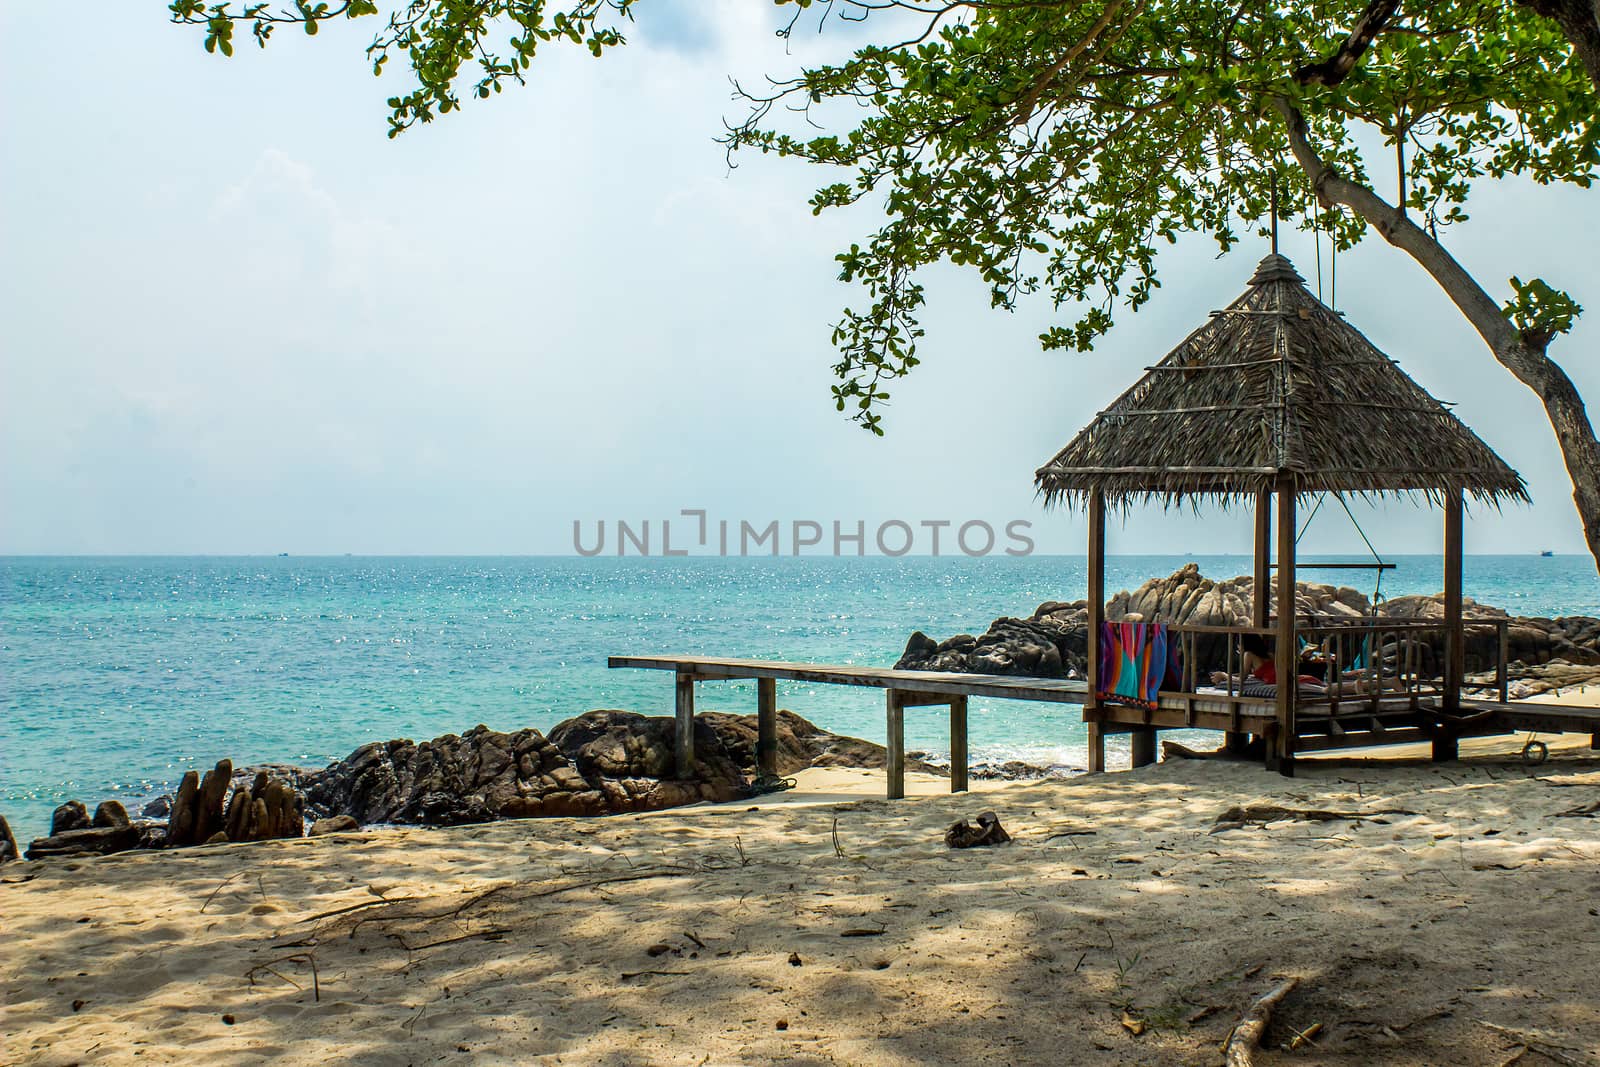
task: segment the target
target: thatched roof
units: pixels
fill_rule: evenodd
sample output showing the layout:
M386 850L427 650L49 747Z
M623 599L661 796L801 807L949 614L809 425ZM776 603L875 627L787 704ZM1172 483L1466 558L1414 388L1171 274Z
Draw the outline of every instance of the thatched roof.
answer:
M1244 294L1198 329L1089 424L1036 475L1045 503L1081 501L1098 489L1113 506L1138 498L1158 498L1170 504L1196 494L1236 497L1276 487L1280 476L1292 476L1299 493L1422 494L1435 502L1457 487L1482 501L1528 500L1523 480L1480 439L1344 319L1313 296L1288 260L1274 253L1262 261Z

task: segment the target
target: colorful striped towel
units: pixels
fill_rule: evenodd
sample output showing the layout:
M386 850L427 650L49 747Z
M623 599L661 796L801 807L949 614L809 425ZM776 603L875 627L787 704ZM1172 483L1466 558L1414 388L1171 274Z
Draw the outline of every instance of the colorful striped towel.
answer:
M1097 698L1152 709L1157 706L1159 691L1171 677L1174 685L1182 676L1179 644L1169 641L1167 626L1157 623L1133 622L1104 622L1101 629Z

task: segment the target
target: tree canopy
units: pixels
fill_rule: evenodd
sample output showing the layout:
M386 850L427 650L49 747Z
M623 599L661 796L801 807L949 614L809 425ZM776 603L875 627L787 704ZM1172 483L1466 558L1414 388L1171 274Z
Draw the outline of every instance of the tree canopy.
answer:
M835 403L879 434L890 384L916 367L923 268L942 261L977 271L1000 309L1037 293L1063 316L1040 339L1047 348L1090 349L1122 309L1138 310L1159 287L1158 251L1184 233L1205 233L1225 250L1263 224L1276 190L1286 222L1321 229L1342 249L1375 232L1410 255L1439 282L1504 365L1542 396L1558 433L1593 548L1600 554L1600 452L1575 389L1545 351L1582 310L1556 280L1512 278L1509 299L1497 301L1447 254L1439 232L1462 219L1475 181L1512 175L1588 187L1600 166L1600 25L1588 0L1447 0L1403 6L1399 0L1337 0L1239 5L1235 0L776 0L793 14L784 34L814 19L864 21L868 40L832 61L739 90L748 109L725 133L730 157L753 151L805 160L830 170L811 202L817 212L864 203L882 207L881 223L838 256L843 278L861 286L862 301L844 311L836 326ZM173 0L173 20L204 26L206 48L230 53L237 24L264 46L277 26L376 17L383 25L366 52L376 74L403 54L413 84L389 102L390 137L520 81L541 48L567 43L599 56L624 43L640 0L411 0L381 11L375 0L269 5ZM1586 505L1581 483L1586 464L1594 488Z

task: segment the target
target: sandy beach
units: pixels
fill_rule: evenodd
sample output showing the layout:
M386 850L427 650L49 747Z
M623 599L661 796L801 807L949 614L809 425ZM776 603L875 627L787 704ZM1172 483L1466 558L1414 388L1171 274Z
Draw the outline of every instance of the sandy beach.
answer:
M1474 743L1460 763L1307 759L1291 781L1249 764L1172 760L1134 772L1006 785L951 797L940 779L914 776L907 801L883 801L878 771L803 771L796 792L754 803L589 820L525 820L443 830L403 829L0 868L5 1064L210 1062L529 1063L1209 1063L1241 1011L1284 975L1301 980L1271 1026L1257 1062L1503 1064L1525 1049L1524 1062L1600 1063L1600 818L1567 814L1600 800L1600 755L1568 736L1542 765L1522 762L1519 738ZM941 840L946 825L991 808L1016 839L1008 846L952 851ZM1277 1047L1319 1023L1314 1039L1292 1054Z

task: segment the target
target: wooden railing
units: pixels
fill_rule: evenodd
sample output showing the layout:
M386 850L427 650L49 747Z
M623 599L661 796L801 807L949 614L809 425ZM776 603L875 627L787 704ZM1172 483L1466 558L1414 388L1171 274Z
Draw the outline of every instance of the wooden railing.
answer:
M1296 661L1329 680L1322 692L1299 691L1295 702L1300 707L1328 706L1335 715L1343 705L1372 706L1400 698L1414 708L1422 698L1442 695L1444 665L1434 646L1443 646L1446 629L1442 621L1372 617L1355 618L1302 615L1296 618L1295 635L1317 651L1317 659ZM1252 700L1241 695L1244 638L1254 635L1269 643L1278 635L1275 627L1183 625L1168 625L1169 639L1179 641L1182 670L1180 689L1163 692L1163 696ZM1508 698L1508 619L1463 620L1463 630L1495 630L1495 685L1502 703ZM1221 663L1226 680L1214 686L1210 673L1213 664ZM1198 693L1201 688L1221 688L1227 695ZM1436 643L1422 640L1428 634L1440 635ZM1219 657L1216 643L1220 640L1224 644Z

